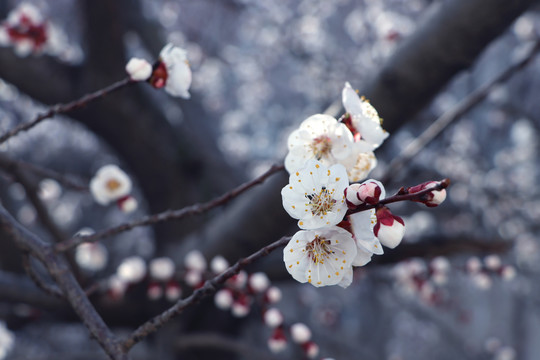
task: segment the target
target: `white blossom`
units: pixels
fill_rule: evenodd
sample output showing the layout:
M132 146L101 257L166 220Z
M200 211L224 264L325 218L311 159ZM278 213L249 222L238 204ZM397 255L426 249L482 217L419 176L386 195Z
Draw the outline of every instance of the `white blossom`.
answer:
M270 308L265 312L263 317L264 319L265 324L271 328L274 328L280 326L283 322L284 319L282 314L278 309L274 308Z
M303 344L307 342L311 339L311 330L305 324L301 323L296 323L292 325L291 326L290 331L293 341L299 344Z
M344 167L339 164L334 165L328 168L315 160L310 160L304 169L297 171L290 175L289 184L283 188L281 192L284 207L291 217L299 219L298 226L303 229L312 229L339 224L346 213L347 207L345 200L344 190L348 185L347 175Z
M145 277L146 273L146 263L141 257L137 256L132 256L124 259L120 265L118 266L116 274L122 280L128 283L135 283L141 281Z
M329 285L340 285L344 287L348 286L347 282L341 283L346 275L350 275L353 263L357 255L357 245L349 232L337 226L329 226L318 230L300 231L294 235L284 250L284 261L287 269L294 279L302 283L308 282L317 287Z
M349 216L349 220L353 236L360 251L357 255L358 259L356 259L352 266L360 266L361 258L366 256L364 253L371 254L382 255L384 252L381 243L375 235L373 231L376 219L375 214L375 209L370 209L372 210L363 211ZM371 258L370 254L369 258Z
M382 143L389 135L381 126L382 120L375 109L367 100L360 98L348 82L344 86L342 93L342 99L343 105L346 111L350 116L350 122L349 127L354 136L357 151L362 152L367 152L372 151L379 147Z
M174 274L175 268L175 264L170 258L166 257L159 257L161 258L156 258L150 261L149 266L149 273L152 278L161 281L166 281L170 279Z
M127 195L131 192L132 186L130 178L120 168L115 165L106 165L99 169L94 177L90 180L90 190L96 202L102 205L108 205L110 202L118 200Z
M219 255L217 255L211 260L210 264L210 268L214 274L219 274L223 272L229 267L229 263L228 262L223 256Z
M125 197L118 200L118 205L121 211L125 213L131 213L135 211L138 207L138 202L134 197L130 196Z
M233 296L230 290L226 289L222 289L217 292L216 293L214 297L214 302L216 306L217 307L222 310L226 310L228 309L232 306L233 300Z
M298 129L292 132L288 138L288 153L285 160L285 167L290 174L295 172L303 168L308 160L313 159L319 160L324 166L330 166L343 161L352 155L353 138L351 133L344 124L340 123L332 116L321 114L316 114L303 121Z
M160 88L164 87L167 92L173 96L178 96L186 99L191 98L188 89L190 88L192 80L192 73L187 58L187 54L186 50L168 43L160 53L160 59L155 67L149 82L155 87Z
M201 252L197 250L191 250L185 255L184 260L184 266L189 269L192 270L200 271L201 272L206 270L207 265L206 260Z
M251 274L248 280L249 285L253 291L259 293L265 291L270 285L270 281L266 275L267 274L261 273L263 272L258 272L256 273Z
M108 254L107 250L103 244L97 243L83 243L78 246L75 251L75 260L79 266L83 269L90 271L99 271L103 269L106 265L108 260Z
M275 286L271 286L266 292L265 296L267 301L272 304L280 301L282 297L282 293L280 289Z

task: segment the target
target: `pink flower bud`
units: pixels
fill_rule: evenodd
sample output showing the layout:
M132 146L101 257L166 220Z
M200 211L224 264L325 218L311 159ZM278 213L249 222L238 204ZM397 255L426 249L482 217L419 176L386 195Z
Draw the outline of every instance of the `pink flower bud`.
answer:
M138 201L133 197L129 195L117 200L117 204L120 210L125 213L130 213L135 211L138 207Z
M374 234L383 245L392 249L399 245L405 233L405 227L403 219L401 217L393 215L387 207L382 207L376 210L376 214L377 222L373 229Z
M435 190L424 195L419 199L414 201L423 203L429 207L435 207L442 203L446 198L446 189L440 190ZM408 193L413 194L421 191L427 189L435 187L439 183L435 181L430 181L408 188Z
M251 298L247 296L244 294L240 294L234 301L231 308L232 315L239 318L244 317L248 315L250 311L250 306Z
M319 353L319 346L315 343L311 341L310 341L303 344L302 347L306 355L309 359L314 359Z
M165 291L166 299L172 302L173 302L177 301L181 296L182 292L181 288L178 282L172 280L167 283L167 285Z
M347 204L350 208L354 208L359 205L363 203L372 204L376 204L379 202L380 198L385 196L385 191L383 185L379 182L375 180L370 179L361 184L352 184L345 189L345 193Z
M148 286L147 291L147 295L150 300L157 300L161 298L163 294L163 290L161 285L155 282L151 282Z
M287 340L286 339L282 328L278 327L279 328L276 328L272 335L269 339L268 342L268 346L271 352L276 353L282 352L286 348L287 344Z

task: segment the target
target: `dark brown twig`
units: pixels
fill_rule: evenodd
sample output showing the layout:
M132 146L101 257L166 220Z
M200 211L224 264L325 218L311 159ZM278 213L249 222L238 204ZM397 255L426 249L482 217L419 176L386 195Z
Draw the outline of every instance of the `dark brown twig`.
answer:
M128 350L143 339L150 334L155 332L166 323L183 312L186 308L199 302L204 298L216 292L219 286L223 284L226 280L237 274L241 269L259 259L269 254L276 249L281 247L288 243L291 237L282 237L281 239L271 244L264 247L247 257L239 260L224 272L216 276L212 279L206 281L202 287L196 290L188 297L179 301L174 305L162 313L149 320L134 331L123 343L124 349Z
M188 216L201 214L224 204L246 191L258 184L260 184L270 176L284 169L284 165L273 165L270 169L258 177L237 187L234 189L216 198L205 203L198 203L176 210L170 210L160 213L144 217L140 219L101 231L91 235L74 237L56 245L56 251L65 251L85 242L94 242L132 229L137 227L151 225L172 220L178 220Z
M431 187L414 193L403 193L403 188L394 195L381 200L376 204L371 205L371 204L364 203L358 206L354 209L347 211L347 215L349 215L375 208L388 204L397 202L402 201L413 201L422 200L423 196L433 191L441 190L447 188L450 184L450 180L446 178L438 182Z
M97 99L104 97L110 93L122 88L133 83L129 78L121 80L95 92L87 94L76 100L66 104L58 104L52 107L46 112L37 116L35 119L29 122L21 124L0 137L0 145L12 137L23 131L27 131L41 122L58 114L70 112L71 111L80 108Z
M386 183L393 177L414 157L432 141L446 128L452 123L464 115L485 99L496 86L509 80L511 77L524 68L537 56L540 51L540 40L537 40L535 44L527 55L507 68L490 82L482 86L474 91L452 108L444 113L438 118L419 136L415 139L396 157L390 163L384 175L381 179L381 183Z

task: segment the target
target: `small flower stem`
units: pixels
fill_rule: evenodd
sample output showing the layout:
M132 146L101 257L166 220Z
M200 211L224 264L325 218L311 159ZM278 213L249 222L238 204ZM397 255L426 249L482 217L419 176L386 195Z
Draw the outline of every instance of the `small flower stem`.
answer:
M69 112L82 107L95 100L104 97L113 92L133 83L135 83L128 78L121 80L95 92L87 94L76 100L65 104L58 104L53 106L46 112L37 116L35 119L29 122L21 124L9 131L0 137L0 144L1 144L19 133L30 129L46 119L53 117L58 114Z
M217 290L226 280L239 273L240 270L257 260L269 254L273 251L285 245L290 241L290 237L282 237L281 239L264 247L247 257L239 260L225 271L211 279L206 281L202 287L196 290L188 297L179 301L171 307L140 326L123 342L123 347L126 352L147 336L155 332L166 323L183 312L188 307L200 302L202 299L214 294Z
M151 225L172 220L179 220L185 217L194 215L201 214L224 204L248 190L256 185L260 184L272 175L281 171L285 168L283 164L278 165L276 164L260 176L248 182L244 183L236 188L216 198L205 203L198 203L176 210L170 210L152 215L147 216L140 219L101 231L91 235L74 237L56 245L56 251L65 251L85 242L95 242L104 238L110 237L137 227Z
M447 188L450 184L450 180L446 178L438 182L430 188L418 192L412 193L408 193L402 188L394 195L381 200L378 203L370 205L365 203L358 206L354 209L347 211L347 215L349 215L364 211L371 209L380 207L384 205L401 201L410 201L421 200L424 195L429 193L435 191L441 190Z

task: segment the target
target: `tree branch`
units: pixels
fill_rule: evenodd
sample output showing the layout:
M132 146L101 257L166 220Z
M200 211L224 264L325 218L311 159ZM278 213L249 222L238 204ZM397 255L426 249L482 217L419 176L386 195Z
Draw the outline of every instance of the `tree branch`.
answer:
M273 165L270 169L258 177L241 185L234 189L216 198L205 203L198 203L176 210L171 210L156 214L144 217L140 219L104 230L91 235L74 237L64 242L57 244L56 251L64 251L72 248L84 242L94 242L132 229L136 227L151 225L172 220L179 220L185 217L204 213L212 209L223 205L256 185L263 183L269 177L276 173L280 172L284 169L284 165Z
M262 248L249 256L243 259L238 260L235 264L219 275L210 280L207 280L202 287L197 289L188 297L179 301L174 305L159 315L149 320L134 331L124 342L124 348L129 349L150 334L155 332L170 320L183 312L186 308L199 302L204 298L214 293L220 285L221 285L228 279L235 275L243 268L257 260L269 254L276 249L286 245L291 237L284 237L279 240Z
M27 131L41 122L46 119L53 117L58 114L65 113L78 109L97 99L104 97L110 93L113 92L133 83L128 77L113 84L92 93L85 95L74 101L64 104L59 104L52 107L46 112L37 116L35 119L29 122L21 124L13 129L0 136L0 145L12 137L23 131Z
M112 360L124 360L129 359L123 350L119 341L110 330L96 311L77 282L62 255L55 253L53 247L44 242L17 222L4 208L0 206L0 226L11 238L21 250L29 252L43 263L54 280L63 293L65 298L71 305L81 319L92 335L102 347Z

